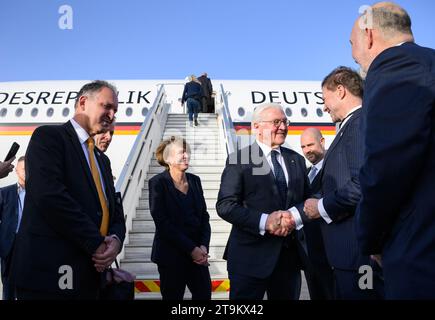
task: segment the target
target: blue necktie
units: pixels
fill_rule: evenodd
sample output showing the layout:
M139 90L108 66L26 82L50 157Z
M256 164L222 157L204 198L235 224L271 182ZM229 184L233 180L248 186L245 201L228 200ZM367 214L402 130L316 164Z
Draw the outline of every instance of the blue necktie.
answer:
M287 198L287 192L288 190L284 172L282 168L277 159L278 152L276 150L272 150L271 154L271 158L274 169L275 177L275 182L278 188L279 193L283 202L285 203Z

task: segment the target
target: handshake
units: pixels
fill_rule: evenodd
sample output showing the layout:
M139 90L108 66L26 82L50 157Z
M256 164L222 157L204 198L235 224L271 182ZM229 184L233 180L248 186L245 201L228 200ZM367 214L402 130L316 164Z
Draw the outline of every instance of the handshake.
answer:
M275 211L269 214L266 223L266 231L272 234L272 235L285 237L293 230L295 229L296 225L292 215L288 211L278 210L280 211Z

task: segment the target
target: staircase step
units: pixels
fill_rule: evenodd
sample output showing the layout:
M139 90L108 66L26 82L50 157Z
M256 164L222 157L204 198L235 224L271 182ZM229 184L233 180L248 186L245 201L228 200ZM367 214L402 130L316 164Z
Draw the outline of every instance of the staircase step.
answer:
M152 242L149 246L136 246L128 244L126 246L125 255L124 259L150 259L151 255L152 246ZM210 258L217 259L222 259L225 248L225 246L210 246L209 251Z
M155 277L158 273L157 265L149 260L137 259L123 259L121 263L121 268L126 270L136 275L140 275L145 278L151 278L151 276ZM209 260L210 265L209 270L211 274L219 274L223 278L227 278L226 261L221 259L222 260Z
M149 206L145 207L140 207L136 209L136 215L135 219L151 221L152 219L149 208ZM209 214L211 220L223 220L217 214L215 207L209 207L208 206L207 211ZM212 203L216 204L216 200L212 200ZM147 200L143 200L147 202L149 201Z
M220 183L221 175L222 174L202 174L200 175L201 181L216 181ZM147 175L147 180L151 179L153 177L159 173L151 173Z
M129 244L134 245L144 245L148 243L148 244L153 242L154 237L154 233L133 233L129 234ZM228 234L227 232L217 233L219 232L215 232L211 234L211 238L210 243L217 246L225 246L227 242L228 238Z
M189 165L191 168L196 167L207 166L216 167L220 167L224 168L225 162L224 158L219 161L202 160L196 159L198 160L191 160L189 161ZM151 162L151 167L160 167L160 165L155 158Z
M161 300L162 298L160 292L142 292L140 293L136 293L135 296L135 300ZM212 292L212 300L229 300L229 292ZM184 295L184 300L191 300L192 297L190 292L189 292L187 288L186 291Z
M139 208L138 206L137 210L145 209L149 209L149 200L147 199L140 198L139 201ZM206 199L207 210L215 208L216 201L215 197L214 199L207 199L206 197L205 201Z
M135 220L134 223L132 230L131 229L130 234L137 233L154 233L155 231L155 226L153 221L149 220ZM221 219L222 220L214 220L210 221L211 231L212 232L230 232L231 228L231 224Z
M224 168L221 166L213 166L215 167L207 166L195 166L193 167L189 167L187 171L187 172L199 175L201 177L202 174L220 174L222 173ZM159 167L153 166L152 165L149 169L148 173L150 174L155 173L159 173L164 171L164 167L158 166Z
M204 190L204 197L207 198L216 200L215 199L217 198L218 192L220 190L214 189L216 190ZM141 198L139 199L149 199L149 193L147 192L143 192Z

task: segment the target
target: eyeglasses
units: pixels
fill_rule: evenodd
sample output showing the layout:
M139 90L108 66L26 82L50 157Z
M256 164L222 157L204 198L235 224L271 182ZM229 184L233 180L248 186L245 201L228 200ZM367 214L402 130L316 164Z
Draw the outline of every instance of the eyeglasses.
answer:
M279 128L281 124L281 123L285 125L286 126L290 126L290 120L274 119L276 120L265 121L261 121L259 122L264 122L271 123L277 128Z

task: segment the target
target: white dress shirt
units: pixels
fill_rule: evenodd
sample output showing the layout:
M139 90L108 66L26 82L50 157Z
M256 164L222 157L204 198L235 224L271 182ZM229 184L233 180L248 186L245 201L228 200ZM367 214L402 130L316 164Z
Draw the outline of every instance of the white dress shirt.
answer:
M73 119L70 120L76 132L80 142L83 151L86 158L88 164L90 169L89 154L88 150L87 139L90 137L88 133ZM99 165L97 160L95 156L95 154L93 154L100 178L104 195L107 202L107 197L105 189L104 179L103 179ZM96 150L94 151L98 152L100 151Z
M271 157L272 148L264 144L257 140L256 141L262 151L264 156L268 162L269 166L275 176L274 168ZM303 227L302 220L300 215L298 211L294 206L288 210L292 215L296 223L296 229L298 230ZM289 178L286 166L283 157L282 157L280 148L272 149L278 152L277 156L277 160L281 166L284 173L287 184L288 185ZM260 219L259 228L259 234L264 235L266 231L266 222L269 214L263 212Z

